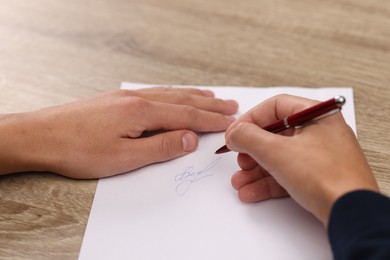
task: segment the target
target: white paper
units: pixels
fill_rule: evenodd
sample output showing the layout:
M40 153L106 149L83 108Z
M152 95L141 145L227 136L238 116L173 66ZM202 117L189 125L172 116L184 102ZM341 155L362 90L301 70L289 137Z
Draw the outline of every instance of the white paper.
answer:
M236 162L236 153L232 152L215 156L214 151L224 144L224 133L200 134L200 142L197 151L189 155L167 162L150 165L130 173L100 180L96 192L79 258L84 259L168 259L172 260L201 259L246 259L309 259L332 259L331 253L326 233L320 222L289 198L271 200L254 204L241 203L230 183L231 176L239 168ZM285 93L302 96L324 101L338 95L344 96L347 100L342 112L347 122L356 132L352 88L322 88L318 89L300 88L288 88L200 87L214 91L217 97L228 99L235 99L240 103L239 114L243 113L260 102L276 94ZM145 87L149 85L125 83L121 87L131 89Z

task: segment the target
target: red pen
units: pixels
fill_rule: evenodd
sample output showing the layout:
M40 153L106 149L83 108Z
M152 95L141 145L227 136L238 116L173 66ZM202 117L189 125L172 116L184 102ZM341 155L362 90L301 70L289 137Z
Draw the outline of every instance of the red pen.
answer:
M315 120L317 120L335 113L340 111L346 100L343 96L337 96L331 99L320 103L311 107L286 117L262 128L273 133L277 133L282 131L293 127L298 128L302 127L306 124ZM218 154L225 153L230 151L225 144L214 153Z

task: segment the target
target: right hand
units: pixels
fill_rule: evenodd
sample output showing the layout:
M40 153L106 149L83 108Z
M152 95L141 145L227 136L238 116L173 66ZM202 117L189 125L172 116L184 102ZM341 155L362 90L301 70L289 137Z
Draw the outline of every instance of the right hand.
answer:
M289 129L280 134L275 134L265 131L261 127L311 106L315 105L318 101L287 95L279 95L265 101L256 106L234 122L228 129L226 135L226 143L228 148L233 151L239 152L238 162L241 169L232 178L232 186L239 191L239 198L244 202L255 202L289 195L298 203L307 210L311 212L327 226L328 219L332 205L340 197L347 192L360 189L378 191L378 187L365 157L353 132L344 120L342 114L338 113L318 121L301 129Z

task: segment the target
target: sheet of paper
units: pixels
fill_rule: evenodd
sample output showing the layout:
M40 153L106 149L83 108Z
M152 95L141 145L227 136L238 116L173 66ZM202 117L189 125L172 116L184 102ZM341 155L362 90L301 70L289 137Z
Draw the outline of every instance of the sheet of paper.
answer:
M80 259L168 259L172 260L197 259L235 259L291 259L308 260L332 259L325 230L318 221L289 198L272 200L254 204L244 204L238 200L236 192L230 185L231 175L239 168L236 162L236 154L232 152L217 156L213 152L224 143L224 133L200 134L200 142L197 151L189 155L167 162L151 165L130 173L100 180L98 185L80 254ZM228 99L234 98L239 101L241 114L265 99L280 93L288 93L324 101L337 95L342 95L346 97L347 102L342 112L348 123L356 132L352 88L326 88L316 89L283 87L279 88L207 87L201 88L213 90L217 97ZM124 83L121 88L133 89L148 86L138 84Z

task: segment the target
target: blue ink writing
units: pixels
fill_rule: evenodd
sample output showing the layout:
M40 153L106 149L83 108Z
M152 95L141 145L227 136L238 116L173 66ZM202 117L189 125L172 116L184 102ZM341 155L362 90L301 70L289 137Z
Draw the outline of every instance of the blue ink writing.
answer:
M190 166L186 167L184 171L181 172L175 176L174 181L178 183L176 187L176 191L179 196L184 196L184 195L193 183L194 183L206 177L209 177L215 174L210 170L212 169L217 165L219 161L222 157L218 157L207 165L206 167L201 170L197 171L195 170L195 166Z

